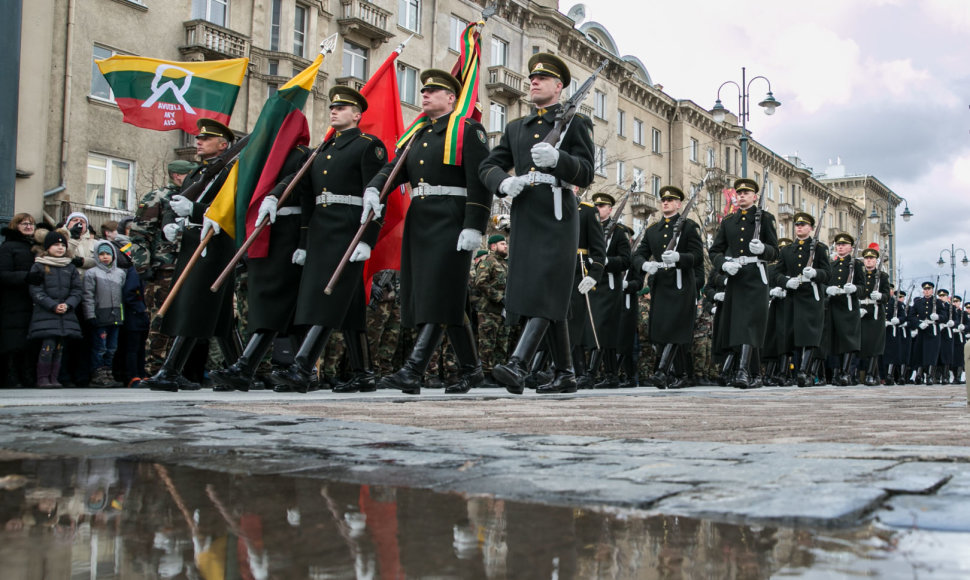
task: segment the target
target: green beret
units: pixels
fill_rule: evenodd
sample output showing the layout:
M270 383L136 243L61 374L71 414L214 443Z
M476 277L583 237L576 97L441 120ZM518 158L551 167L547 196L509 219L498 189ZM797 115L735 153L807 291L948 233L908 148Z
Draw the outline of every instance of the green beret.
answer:
M192 162L184 160L174 160L168 164L167 169L169 173L182 174L188 174L197 169L198 165Z
M479 258L480 257L488 254L488 250L480 249L475 253L475 258Z
M490 236L487 241L487 246L502 241L506 241L506 237L501 234L495 234Z
M345 86L338 85L331 88L328 94L331 101L330 107L347 105L356 106L363 112L367 111L368 104L365 97L355 90Z

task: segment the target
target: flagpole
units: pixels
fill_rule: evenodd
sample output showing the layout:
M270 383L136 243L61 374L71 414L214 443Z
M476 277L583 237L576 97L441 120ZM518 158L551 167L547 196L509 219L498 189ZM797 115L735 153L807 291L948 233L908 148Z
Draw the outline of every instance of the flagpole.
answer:
M167 312L182 286L183 286L189 274L196 264L205 250L207 244L215 234L213 230L209 230L204 238L201 239L197 247L170 291L166 299L158 312L158 316L164 316Z

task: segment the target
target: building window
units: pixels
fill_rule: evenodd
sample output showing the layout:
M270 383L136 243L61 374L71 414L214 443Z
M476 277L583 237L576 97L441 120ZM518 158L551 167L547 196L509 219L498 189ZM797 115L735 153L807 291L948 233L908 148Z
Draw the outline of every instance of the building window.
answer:
M617 184L619 187L623 187L625 178L625 163L622 161L617 161Z
M724 157L725 161L724 168L726 171L730 171L731 167L730 160L730 147L726 146L724 152Z
M654 196L659 198L660 194L661 184L661 177L653 174L651 181L651 191Z
M626 115L625 111L618 109L617 122L617 134L622 137L626 137L625 128L625 121Z
M579 84L576 79L571 79L571 82L569 86L564 88L562 92L562 98L567 99L571 97L578 90Z
M501 39L493 36L491 39L491 65L496 66L507 66L508 62L508 43Z
M785 199L784 186L779 186L778 189L778 195L779 199L778 200L779 204L784 203L785 203Z
M418 104L417 98L418 92L417 84L419 75L417 69L403 64L400 67L400 72L398 77L400 97L403 103L414 105Z
M94 44L93 51L91 88L90 95L93 97L104 100L114 102L114 95L107 81L101 72L95 61L105 59L112 56L116 53L109 49Z
M777 234L779 238L781 237L785 237L786 235L786 227L785 223L779 223L778 225L777 223L778 234Z
M345 40L344 42L343 61L343 76L363 79L367 79L367 71L368 49Z
M602 176L606 175L606 148L601 146L596 146L595 149L594 161L595 173Z
M118 210L130 210L134 196L134 162L95 154L88 154L87 167L86 193L84 202L89 205Z
M294 29L293 54L300 57L305 57L305 42L307 31L307 8L298 4L295 6Z
M639 168L634 168L633 170L634 192L644 192L645 177L644 170Z
M279 59L268 59L268 65L267 74L273 76L279 76Z
M644 145L644 126L643 121L638 119L634 119L633 126L633 140L635 144L640 145Z
M495 102L490 103L489 128L489 132L502 132L505 128L507 120L507 111L505 106Z
M398 24L405 29L415 32L419 32L420 16L420 0L398 0Z
M707 148L707 168L714 168L716 161L716 154L714 148Z
M270 50L279 52L281 20L281 10L282 0L273 0L272 4L271 15L270 40Z
M594 93L595 100L594 103L594 113L595 117L606 120L606 94L597 90Z
M460 53L461 49L461 37L468 25L468 22L456 16L452 15L450 18L450 31L449 48L454 51Z
M766 195L768 200L774 200L774 198L772 184L771 180L770 179L765 183Z
M690 162L699 162L699 143L696 139L690 138L689 142Z
M662 149L661 148L661 130L652 127L651 151L656 154L660 154Z
M267 83L267 99L271 97L277 93L279 87L278 83Z
M229 0L193 0L192 5L192 19L202 19L223 27L227 27L228 15L228 8Z

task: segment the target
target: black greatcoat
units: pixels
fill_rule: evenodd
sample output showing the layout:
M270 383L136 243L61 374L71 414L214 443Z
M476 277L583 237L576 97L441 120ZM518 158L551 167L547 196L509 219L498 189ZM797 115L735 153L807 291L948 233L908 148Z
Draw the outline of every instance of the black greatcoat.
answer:
M919 331L912 344L911 356L914 365L925 367L939 364L941 341L941 334L947 319L947 305L934 296L929 298L921 297L914 298L912 306L908 310L909 329ZM934 324L931 318L934 302L936 306L936 314L940 317ZM931 323L927 328L921 329L918 325L923 321Z
M447 195L418 195L415 190L406 216L403 233L401 267L401 309L402 325L412 327L429 323L459 326L463 325L472 252L455 250L461 229L473 229L485 233L491 210L492 195L478 177L478 168L488 154L487 138L484 128L477 121L465 120L462 165L445 165L443 161L448 116L443 116L420 130L394 185L409 183L413 188L425 184L467 188L467 197ZM394 163L388 163L367 185L381 189L392 171Z
M827 315L829 330L829 354L835 355L859 351L861 344L861 322L859 310L859 300L863 297L862 292L863 266L861 261L856 260L850 256L843 258L837 258L831 261L832 274L830 280L830 285L842 288L846 282L850 268L855 268L853 283L857 288L856 293L848 297L843 294L830 297L827 310ZM848 304L851 298L851 310Z
M615 228L607 247L607 262L605 266L605 275L601 276L599 282L589 293L590 300L601 348L617 348L621 347L620 320L624 309L623 274L630 266L632 254L629 237L625 228L621 225ZM608 220L601 225L605 235L612 220Z
M823 333L825 314L825 289L831 274L831 267L826 246L819 241L811 267L816 270L816 277L810 282L802 282L797 289L789 289L786 285L789 279L800 276L808 261L814 241L810 238L803 240L796 240L791 244L781 249L779 259L772 284L786 289L787 295L783 302L785 335L778 340L783 346L779 353L790 352L793 348L817 347L821 344Z
M649 226L634 255L633 268L641 273L643 264L648 261L661 262L661 257L672 239L674 228L679 220L686 219L675 249L680 255L680 260L670 268L661 268L646 281L651 293L650 339L652 343L688 345L692 343L698 293L697 282L703 275L703 248L698 223L678 214L670 218L661 218ZM677 286L678 271L681 278L681 288Z
M248 327L250 331L263 331L286 332L292 323L302 271L300 266L292 263L292 256L299 244L301 232L301 214L284 212L288 215L278 215L275 222L268 227L270 235L267 256L259 258L248 257ZM299 146L290 152L279 173L281 178L298 172L311 150L307 147ZM300 208L300 199L295 189L278 208ZM283 191L278 188L271 193L279 198Z
M531 148L545 137L553 127L556 113L561 105L546 108L542 116L536 112L510 122L499 143L481 166L480 174L489 191L501 196L499 186L511 169L523 176L533 171L553 174L563 186L560 204L562 219L556 220L554 209L555 198L551 184L528 186L512 201L508 280L506 291L506 308L508 312L523 316L544 318L555 321L567 319L571 298L580 227L576 203L571 187L587 188L593 181L593 152L592 123L588 117L576 115L568 127L559 147L559 158L555 168L538 170L532 163Z
M885 325L886 311L886 306L890 298L889 281L888 274L876 270L872 271L864 270L864 275L858 283L863 299L862 307L868 312L861 319L861 346L859 356L863 358L883 355L886 345L886 329ZM870 295L874 290L883 294L879 301L872 301Z
M580 294L577 288L582 278L588 275L599 283L602 279L606 254L606 242L595 205L588 202L580 202L577 210L579 225L579 244L572 268L573 274L571 282L567 282L571 289L568 313L568 328L571 346L597 347L592 331L590 320L590 310L584 295Z
M299 247L306 250L306 260L302 270L296 304L295 323L299 325L314 325L351 330L365 330L365 312L363 308L349 308L352 303L363 302L363 289L362 279L364 262L348 262L330 296L324 293L325 287L361 225L362 205L338 204L317 204L317 197L323 194L351 196L360 200L368 183L387 162L386 148L377 137L363 133L356 127L334 134L323 146L294 191L301 207L302 234L299 238ZM374 248L381 225L380 220L372 220L361 240ZM284 188L292 176L278 186Z
M206 247L206 255L198 260L163 318L161 332L166 335L205 339L216 336L228 336L233 322L232 302L234 289L234 276L230 275L216 293L211 292L210 288L237 251L234 239L224 232L212 236ZM193 208L188 218L189 223L182 232L172 285L178 280L200 242L201 226L204 214L216 196L231 168L230 163L215 181L199 196L193 199ZM203 169L214 160L207 160L183 180L181 192L201 178Z
M724 301L718 308L720 315L720 332L715 335L722 342L715 347L719 349L744 345L760 346L763 342L767 324L768 296L767 265L750 263L742 266L737 274L728 278ZM753 207L746 211L739 210L723 219L715 235L709 254L714 270L720 273L727 258L752 257L749 247L754 231L756 209ZM760 239L766 248L760 258L770 263L778 256L775 217L770 213L764 210L761 225Z
M21 350L24 346L33 310L33 305L26 278L34 262L35 256L31 249L34 241L33 236L27 236L15 229L4 228L2 234L6 239L0 247L0 304L3 308L0 312L0 352L4 353Z

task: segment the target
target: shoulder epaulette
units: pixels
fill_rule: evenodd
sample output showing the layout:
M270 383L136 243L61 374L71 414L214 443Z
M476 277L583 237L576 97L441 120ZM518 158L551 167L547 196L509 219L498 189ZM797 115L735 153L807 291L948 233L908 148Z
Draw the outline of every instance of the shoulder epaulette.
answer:
M596 207L590 202L586 201L582 201L581 200L580 205L584 205L590 207Z
M374 141L375 139L374 137L370 135L365 133L361 133L360 136L361 137L370 141Z

